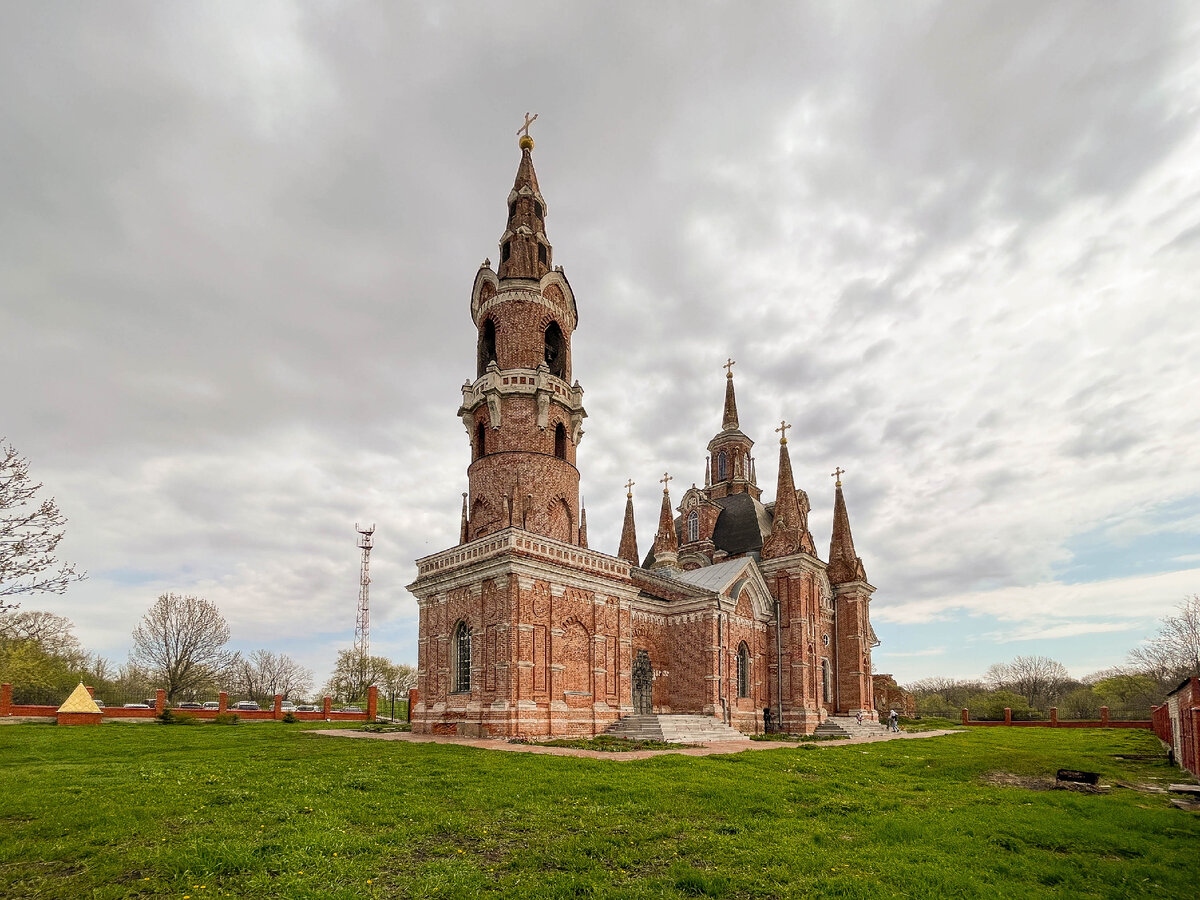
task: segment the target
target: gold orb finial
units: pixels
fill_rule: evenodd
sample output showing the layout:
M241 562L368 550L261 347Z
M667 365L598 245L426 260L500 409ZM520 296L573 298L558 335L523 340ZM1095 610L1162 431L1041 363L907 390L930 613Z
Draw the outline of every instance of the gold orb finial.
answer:
M531 114L527 112L525 116L524 126L516 132L521 136L519 140L519 147L523 150L529 149L530 151L534 146L534 142L532 138L529 134L529 129L534 120L538 119L538 114Z

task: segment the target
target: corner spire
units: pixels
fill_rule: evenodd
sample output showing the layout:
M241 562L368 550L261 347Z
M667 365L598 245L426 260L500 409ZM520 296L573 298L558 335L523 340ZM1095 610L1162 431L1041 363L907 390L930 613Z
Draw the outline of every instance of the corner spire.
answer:
M665 473L661 481L664 485L659 525L652 550L654 558L651 568L670 567L675 567L677 563L678 542L674 524L674 519L668 485L672 477Z
M466 543L468 539L468 494L464 492L462 495L462 505L460 531L460 538L459 543L462 544Z
M506 229L500 240L500 262L498 274L501 279L508 278L540 279L552 269L552 250L545 233L546 204L541 194L532 160L533 139L528 135L528 128L537 117L527 114L524 127L519 130L521 157L513 188L508 197L508 217Z
M635 483L630 480L626 483L627 493L627 500L622 531L618 553L618 557L630 563L635 567L640 565L640 558L638 552L631 490Z
M786 429L793 427L784 422L775 430L780 433L779 462L777 489L771 533L763 543L762 557L766 559L792 555L801 549L802 532L806 531L797 499L789 452L787 446Z
M737 363L730 358L724 366L727 372L727 377L722 426L723 431L738 430L739 424L733 381L732 366Z
M587 530L586 511L581 499L580 520L578 535L578 546L586 549L588 547L587 538Z
M850 527L847 509L843 495L840 476L846 472L839 467L831 476L836 478L834 516L827 573L830 582L836 584L857 581L866 581L866 575L861 559L856 554Z

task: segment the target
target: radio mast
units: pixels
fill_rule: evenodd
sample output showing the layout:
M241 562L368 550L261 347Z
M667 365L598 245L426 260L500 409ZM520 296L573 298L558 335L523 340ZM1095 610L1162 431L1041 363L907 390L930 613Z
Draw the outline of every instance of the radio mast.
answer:
M370 654L369 569L369 559L372 546L372 536L376 525L361 529L356 522L355 528L359 535L357 546L362 550L360 581L353 650L356 660L365 660Z

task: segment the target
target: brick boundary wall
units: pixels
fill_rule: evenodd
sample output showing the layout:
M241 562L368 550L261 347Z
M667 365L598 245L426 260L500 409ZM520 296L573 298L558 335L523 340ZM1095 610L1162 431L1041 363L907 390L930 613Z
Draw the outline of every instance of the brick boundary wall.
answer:
M228 694L221 691L218 710L171 708L171 712L199 719L213 719L224 713L233 713L243 720L281 720L286 713L281 710L282 696L276 695L271 709L252 711L242 711L228 708ZM320 712L292 712L296 719L302 721L324 721L369 722L375 719L378 703L378 689L373 685L368 692L367 707L364 712L353 713L333 711L331 698L325 697ZM12 704L12 684L0 684L0 717L24 717L57 718L58 705ZM150 719L160 714L167 708L164 690L160 689L156 692L156 703L152 709L128 709L121 707L102 708L103 720L126 719Z
M1101 707L1101 719L1089 721L1062 721L1058 719L1057 708L1050 708L1050 721L1013 721L1011 708L1005 708L1005 719L1001 721L970 720L968 708L961 709L961 721L964 726L1005 727L1042 727L1065 728L1131 728L1152 730L1151 720L1139 721L1113 721L1109 719L1108 706Z
M1172 750L1176 763L1195 777L1200 778L1200 678L1191 677L1168 695L1168 702L1152 708L1153 730L1157 737ZM1178 714L1178 734L1172 715L1172 705Z

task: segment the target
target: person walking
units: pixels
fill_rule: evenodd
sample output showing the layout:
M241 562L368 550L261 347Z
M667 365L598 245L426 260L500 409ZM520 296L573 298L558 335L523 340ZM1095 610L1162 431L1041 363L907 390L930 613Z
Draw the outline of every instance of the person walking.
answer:
M898 720L898 713L892 708L889 715L889 731L899 733Z

